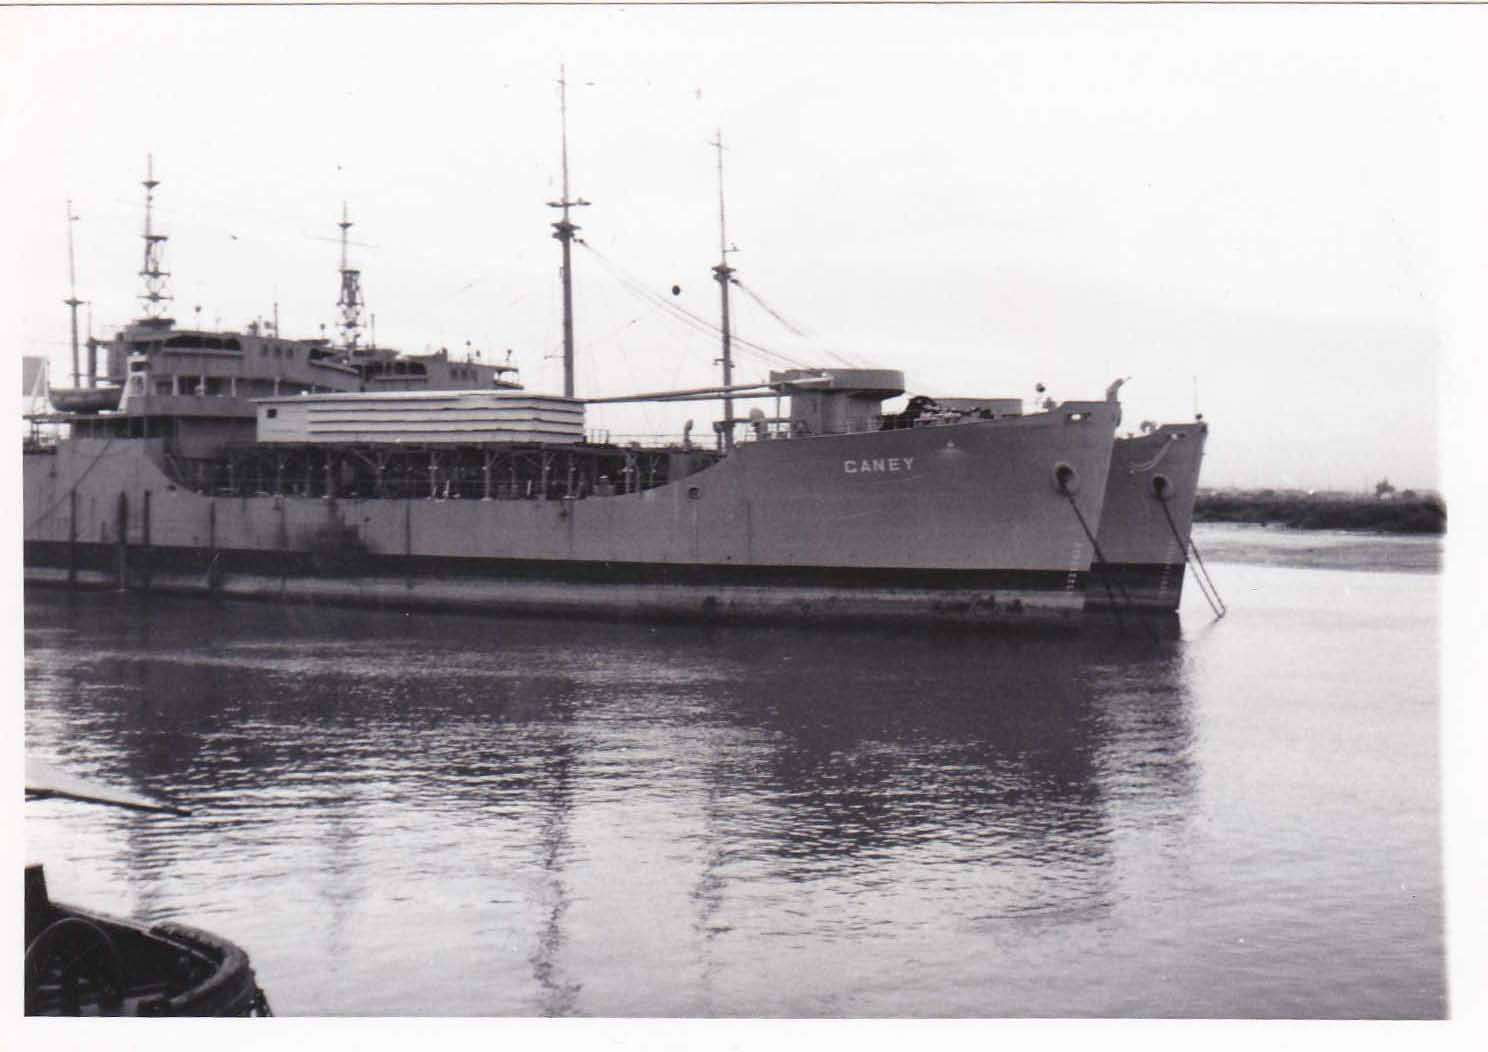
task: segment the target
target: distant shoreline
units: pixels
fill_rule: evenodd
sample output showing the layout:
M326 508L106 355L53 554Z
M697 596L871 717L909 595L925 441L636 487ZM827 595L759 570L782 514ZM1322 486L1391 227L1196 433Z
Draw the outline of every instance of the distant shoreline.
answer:
M1245 491L1221 491L1205 490L1198 493L1193 518L1199 522L1252 523L1306 529L1348 530L1405 534L1444 534L1446 527L1446 508L1440 497L1407 492L1383 499L1370 495L1267 490Z

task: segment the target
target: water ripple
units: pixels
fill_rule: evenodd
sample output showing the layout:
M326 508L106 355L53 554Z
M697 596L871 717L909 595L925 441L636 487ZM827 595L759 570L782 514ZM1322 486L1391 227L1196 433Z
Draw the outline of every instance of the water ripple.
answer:
M810 632L489 619L112 597L26 597L27 750L80 774L167 797L193 810L192 818L102 812L47 802L27 807L27 854L45 858L58 895L120 914L201 922L247 945L278 1010L289 1014L1242 1015L1435 1015L1443 1010L1431 578L1227 564L1227 586L1241 595L1221 628L1155 643L1143 633L1050 640L859 630Z

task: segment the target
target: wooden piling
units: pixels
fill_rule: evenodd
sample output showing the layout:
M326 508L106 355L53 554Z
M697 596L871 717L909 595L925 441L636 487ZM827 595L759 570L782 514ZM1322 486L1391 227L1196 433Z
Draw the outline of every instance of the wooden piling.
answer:
M122 590L127 589L128 553L127 531L128 525L128 501L127 494L121 491L118 496L116 512L116 551L115 584L117 589Z
M215 499L209 499L207 504L208 518L208 559L205 577L206 590L209 597L214 595L220 585L220 574L218 570L218 560Z
M75 587L77 578L77 506L78 498L76 489L69 491L69 523L68 546L68 574L67 578L69 590Z
M143 492L142 510L140 566L141 570L140 577L142 589L148 592L151 584L151 569L153 558L151 546L151 491L147 490Z

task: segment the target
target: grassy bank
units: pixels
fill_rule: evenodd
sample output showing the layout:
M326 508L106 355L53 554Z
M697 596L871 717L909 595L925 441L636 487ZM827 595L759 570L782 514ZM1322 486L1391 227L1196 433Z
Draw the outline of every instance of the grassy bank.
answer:
M1304 529L1333 529L1422 534L1445 533L1446 513L1444 502L1436 495L1422 496L1407 492L1388 499L1379 499L1372 495L1265 490L1253 491L1208 491L1200 491L1195 506L1195 520L1202 522L1230 522L1285 526Z

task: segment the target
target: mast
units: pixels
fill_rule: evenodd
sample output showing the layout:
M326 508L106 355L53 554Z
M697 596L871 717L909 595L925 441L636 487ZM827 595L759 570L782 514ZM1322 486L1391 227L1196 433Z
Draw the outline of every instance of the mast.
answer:
M69 278L69 298L62 302L70 308L72 381L74 389L81 387L77 309L82 303L76 296L73 226L77 219L72 210L72 201L67 199L67 215Z
M562 194L560 201L550 201L548 206L562 209L562 219L552 224L555 231L554 237L560 241L562 248L561 276L563 299L564 393L565 397L572 398L574 394L574 349L572 299L571 242L579 227L571 222L569 212L571 207L587 206L591 203L582 199L570 199L566 122L566 83L564 66L560 64L560 76L558 82L560 93Z
M170 275L162 270L164 245L168 239L166 235L154 233L152 224L153 200L153 189L160 184L153 177L153 155L147 155L147 177L142 184L146 188L145 218L143 238L145 243L143 266L139 276L143 277L145 291L140 297L144 305L144 315L148 320L161 318L165 303L171 298L165 290L165 281Z
M720 262L711 269L720 287L721 299L722 383L725 389L732 388L732 367L729 286L734 269L727 264L729 249L726 238L723 169L723 146L720 128L712 145L716 147L719 197L719 212ZM725 451L732 450L734 443L733 395L725 394L722 442Z
M360 336L362 299L360 284L360 270L349 267L348 242L349 230L353 224L349 219L347 205L343 201L343 217L338 225L341 231L341 262L340 266L341 288L337 304L341 312L341 326L344 349L354 354L357 350Z

